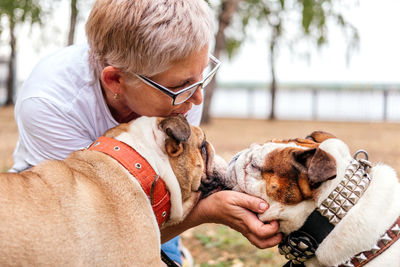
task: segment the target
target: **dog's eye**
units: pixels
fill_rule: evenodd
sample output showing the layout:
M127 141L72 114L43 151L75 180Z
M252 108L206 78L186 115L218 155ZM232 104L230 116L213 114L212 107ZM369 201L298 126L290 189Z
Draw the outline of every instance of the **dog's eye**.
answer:
M262 169L258 166L257 166L253 161L250 166L251 166L251 168L258 171Z
M205 157L206 159L207 153L206 142L204 141L201 145L200 150L201 148L201 153L204 159Z
M264 173L273 173L273 169L269 168L262 168L261 172L262 171Z

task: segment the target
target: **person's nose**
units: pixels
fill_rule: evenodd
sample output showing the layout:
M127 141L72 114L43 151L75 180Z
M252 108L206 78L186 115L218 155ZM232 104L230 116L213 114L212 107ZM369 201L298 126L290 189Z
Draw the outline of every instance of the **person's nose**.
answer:
M202 86L198 88L188 100L188 102L193 103L191 104L197 105L201 104L203 100L203 93Z

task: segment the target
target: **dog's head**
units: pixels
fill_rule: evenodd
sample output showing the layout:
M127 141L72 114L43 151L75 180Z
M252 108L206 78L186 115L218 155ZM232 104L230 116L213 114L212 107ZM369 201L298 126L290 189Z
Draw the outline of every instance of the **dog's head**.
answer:
M227 172L225 184L234 190L243 192L263 198L270 204L270 208L263 214L259 215L260 219L264 221L276 220L280 220L281 231L289 231L293 228L299 227L308 215L305 210L312 211L315 207L314 197L319 188L327 181L336 177L337 170L335 157L331 153L326 151L321 144L328 139L334 138L333 135L321 132L314 132L305 139L279 140L270 141L261 145L254 144L248 148L238 153L230 162ZM298 222L293 222L296 218L298 216Z
M222 178L225 174L226 168L226 162L220 157L216 156L212 146L206 139L205 135L199 127L189 125L185 118L182 115L165 118L147 117L142 117L124 125L121 125L107 132L106 136L115 138L128 144L141 154L148 161L155 171L165 182L171 197L171 212L170 219L165 225L176 223L183 219L200 199L219 189L222 184Z
M168 136L165 140L165 149L168 155L171 165L180 185L182 194L182 201L185 202L193 198L204 198L212 193L221 189L227 165L225 161L215 153L213 146L207 141L204 133L199 127L189 126L186 120L183 116L177 116L159 120L159 127ZM194 204L192 200L190 203Z

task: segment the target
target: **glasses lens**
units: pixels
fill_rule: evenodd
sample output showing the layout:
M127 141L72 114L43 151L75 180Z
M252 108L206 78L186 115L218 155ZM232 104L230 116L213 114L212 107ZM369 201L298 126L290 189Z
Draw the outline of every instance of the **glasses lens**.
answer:
M219 61L211 56L209 63L205 69L204 68L203 74L204 80L198 84L192 87L189 86L188 90L182 89L184 91L178 94L175 98L173 102L174 105L178 105L188 100L199 88L203 88L207 86L213 78L215 75L220 63Z
M203 88L207 86L213 78L215 75L216 71L212 71L214 72L210 73L208 77L205 78L207 79L205 79L203 84Z
M176 96L174 104L177 105L182 103L189 99L196 91L198 89L203 85L200 84L195 86L183 92Z

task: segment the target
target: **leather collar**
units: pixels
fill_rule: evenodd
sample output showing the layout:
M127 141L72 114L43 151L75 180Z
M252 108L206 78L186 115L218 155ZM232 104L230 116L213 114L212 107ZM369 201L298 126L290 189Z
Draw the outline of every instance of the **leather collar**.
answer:
M165 183L155 172L149 163L133 148L122 142L112 138L102 136L89 146L88 150L98 151L106 154L116 160L122 165L137 179L150 201L152 206L153 211L156 217L158 225L161 229L162 224L169 218L171 206L170 199L170 194Z
M289 261L289 266L304 266L302 263L315 256L315 252L320 244L329 234L335 227L325 216L321 215L319 211L316 208L308 217L302 227L286 236L283 241L279 245L279 253L285 256Z
M307 219L303 226L298 230L288 235L283 242L279 246L280 254L286 254L286 258L291 260L285 264L284 267L305 267L304 262L314 256L315 252L319 245L324 239L333 230L334 225L329 222L327 218L323 216L315 209ZM366 264L382 253L400 238L400 215L392 226L383 234L371 250L365 251L359 253L343 264L339 265L339 267L360 267Z
M400 215L392 226L383 234L371 250L362 252L357 254L351 259L345 263L338 267L359 267L363 266L372 260L376 257L381 254L395 242L400 238Z
M300 229L289 234L279 245L279 252L286 257L289 261L285 266L294 266L299 267L304 266L304 262L313 257L319 245L341 220L346 214L357 202L367 188L371 179L368 175L371 164L368 160L368 154L365 150L360 150L355 153L354 158L350 163L344 174L344 178L331 194L310 215ZM380 254L396 241L400 238L400 216L396 221L384 235L380 237L377 244L369 251L365 251L358 254L339 267L359 267L364 265ZM364 154L365 159L357 159L358 154Z

